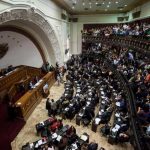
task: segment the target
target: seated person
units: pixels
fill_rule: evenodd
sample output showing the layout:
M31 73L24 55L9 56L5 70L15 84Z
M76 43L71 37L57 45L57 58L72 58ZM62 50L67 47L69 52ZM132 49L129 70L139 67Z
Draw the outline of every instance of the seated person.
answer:
M45 150L55 150L54 146L53 146L50 144L46 145L45 146L43 149L44 150L45 147Z
M87 150L88 149L88 145L89 144L85 143L81 146L81 150Z
M76 134L76 130L74 126L70 126L70 127L67 132L67 135L72 136L74 134Z
M14 69L12 65L8 66L7 72L8 71L9 72L14 70L12 69Z
M94 116L95 116L94 111L93 109L86 108L84 112L84 116L83 114L82 119L84 125L88 125Z
M97 150L98 146L98 144L94 142L91 142L88 146L88 150Z
M31 80L28 86L29 91L30 90L34 88L33 82Z
M4 76L4 70L2 69L0 69L0 77L3 76Z
M67 136L63 136L58 145L59 150L64 150L68 143L68 140Z
M56 69L51 65L49 69L49 71L54 71Z
M43 87L43 90L44 94L47 94L45 95L49 94L49 86L47 82Z
M145 124L146 123L150 123L150 109L148 104L144 104L143 108L139 107L138 110L138 112L137 112L139 119L140 117L141 123Z
M128 142L130 137L129 136L129 135L123 132L121 133L119 133L118 138L118 142Z
M61 128L63 125L62 120L60 118L58 121L53 123L50 127L50 130L53 132L55 132L57 128L58 129Z

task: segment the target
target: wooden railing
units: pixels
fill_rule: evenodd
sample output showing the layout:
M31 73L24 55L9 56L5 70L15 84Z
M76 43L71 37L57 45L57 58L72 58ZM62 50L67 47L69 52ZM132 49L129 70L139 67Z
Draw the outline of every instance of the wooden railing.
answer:
M8 95L9 101L12 101L14 96L17 94L17 89L15 84L14 83L10 89L9 88Z
M41 69L40 68L36 68L31 66L23 66L23 65L20 67L25 67L27 71L27 75L31 77L35 77L36 76L40 77L42 73L41 74Z
M43 86L47 83L49 87L50 88L53 84L55 81L55 74L54 72L50 72L46 74L42 79L42 80L36 88L29 91L18 100L15 104L17 108L17 110L19 117L24 118L22 119L27 120L30 115L33 111L37 105L42 100L43 96Z
M17 99L14 99L17 94L18 94L19 90L19 87L22 83L24 85L24 89L25 91L23 92L27 92L28 88L28 85L31 79L31 78L32 77L29 76L25 77L26 78L20 80L20 81L13 84L7 93L9 100L9 101L13 102L13 103L17 101Z
M14 70L14 71L0 79L0 92L4 90L9 89L15 82L20 81L23 77L27 76L27 74L26 67L20 67L22 68L18 68Z
M112 44L116 44L127 47L131 47L143 52L144 51L150 52L150 41L148 40L144 40L136 39L133 37L129 36L125 37L127 36L116 36L112 35L108 37L104 36L105 35L96 36L84 35L83 33L82 37L83 41L82 43L83 45L81 46L84 46L84 43L96 43L98 42L107 43L105 44L109 43L109 45Z
M41 76L41 69L27 66L19 66L19 68L17 68L13 71L7 75L1 78L0 79L0 92L4 90L6 90L10 88L11 88L11 86L17 82L18 82L22 79L27 77L27 75L31 77L40 76Z

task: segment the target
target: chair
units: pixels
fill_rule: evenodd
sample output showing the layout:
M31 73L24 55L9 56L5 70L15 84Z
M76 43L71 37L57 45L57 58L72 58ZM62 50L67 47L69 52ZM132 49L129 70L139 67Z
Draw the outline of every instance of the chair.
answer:
M88 126L90 123L92 121L87 119L87 118L83 118L85 119L82 119L82 124L83 122L84 126Z
M103 136L105 136L109 135L110 131L110 126L107 124L106 124L100 128L100 134L101 132Z

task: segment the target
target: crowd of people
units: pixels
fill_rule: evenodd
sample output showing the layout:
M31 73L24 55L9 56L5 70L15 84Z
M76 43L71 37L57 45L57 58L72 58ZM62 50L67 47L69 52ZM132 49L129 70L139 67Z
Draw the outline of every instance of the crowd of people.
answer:
M144 126L143 130L144 128L146 135L150 136L149 132L150 122L150 65L149 58L129 49L122 48L120 51L114 49L114 51L113 52L109 52L108 57L113 63L117 68L117 70L123 74L126 78L135 96L135 102L137 110L137 115L139 123L143 126Z
M133 92L134 96L134 101L133 99L136 109L137 119L138 123L141 128L143 132L143 136L146 137L142 140L150 140L150 136L149 132L150 126L150 64L149 57L145 53L141 53L131 49L118 46L114 45L111 46L103 44L103 45L97 49L101 51L103 57L104 57L109 61L110 65L113 65L114 69L118 71L120 74L124 76ZM96 46L98 44L94 45L94 44L86 51L90 54L91 52L95 52L97 51Z
M117 69L120 72L126 77L135 95L135 102L138 109L137 113L141 123L147 125L149 125L150 121L150 66L149 57L147 57L135 51L125 48L115 48L111 47L111 52L109 48L107 55L107 56L113 64Z
M141 53L130 48L127 48L116 45L108 45L101 43L96 43L92 44L88 44L87 49L83 54L77 55L73 55L67 63L66 72L66 81L64 82L64 86L65 90L59 100L50 99L48 98L46 103L46 107L49 117L59 115L64 119L71 119L76 118L76 125L78 120L83 126L89 126L92 121L97 125L104 124L100 131L104 135L108 137L108 142L112 144L117 143L129 142L132 138L131 130L130 121L133 116L130 115L131 111L135 112L134 121L135 119L135 125L138 126L142 138L139 138L140 142L150 141L150 64L149 57L145 53ZM94 28L87 30L82 31L83 34L91 35L95 36L102 35L106 36L111 34L120 35L145 35L149 36L149 25L144 23L140 24L137 23L133 24L123 24L117 25L103 26L99 28ZM60 71L58 63L56 64L56 78L58 82L58 86L64 73ZM131 89L131 93L134 95L131 100L124 89L124 86ZM118 79L115 73L116 71L122 79ZM84 145L83 149L88 150L89 148ZM131 103L128 102L131 101L134 106L130 107ZM143 145L145 149L147 145ZM126 84L123 86L122 83ZM132 108L135 110L130 110Z
M65 66L64 68L60 68L58 62L56 62L56 67L54 67L47 62L43 64L41 68L42 72L45 73L52 71L55 71L55 78L57 82L58 86L62 83L63 83L63 76L66 70Z
M36 124L35 128L36 127L37 134L41 136L41 139L38 140L32 143L26 143L23 147L22 145L22 150L80 150L95 150L98 148L98 144L94 142L89 142L90 136L85 132L81 134L77 134L75 127L71 125L64 125L62 120L54 117L49 117L48 119L37 124ZM105 150L102 146L100 149L101 150Z
M65 86L65 90L63 94L60 99L56 101L48 99L46 105L47 110L49 115L61 115L64 119L66 118L72 120L75 116L79 118L81 122L84 126L88 126L95 117L95 119L97 124L107 124L109 123L112 116L112 112L114 111L116 115L111 123L111 128L107 134L111 140L110 141L114 140L114 143L119 142L128 142L130 137L128 132L129 128L129 119L126 100L125 94L123 90L119 81L118 82L113 73L106 67L104 62L100 57L99 53L95 53L92 51L88 53L81 55L71 57L67 64L67 72ZM101 105L97 111L96 109L97 105ZM56 107L53 107L53 103L54 105ZM98 119L98 123L97 122Z
M81 31L83 33L81 34L88 35L98 36L103 35L108 36L113 34L114 35L130 35L141 36L141 35L149 37L150 35L150 24L148 23L126 23L122 24L102 25L95 27L88 28Z
M45 64L44 62L41 68L42 72L45 73L49 72L50 71L54 71L56 69L52 66L54 65L50 65L49 62L46 62Z
M8 74L14 70L16 68L11 65L6 68L4 68L0 69L0 78Z

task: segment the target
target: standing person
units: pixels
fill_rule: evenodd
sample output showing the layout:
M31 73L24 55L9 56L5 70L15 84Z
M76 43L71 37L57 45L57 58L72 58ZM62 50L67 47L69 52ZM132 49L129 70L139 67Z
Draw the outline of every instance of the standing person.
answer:
M47 98L46 104L46 108L48 111L48 116L51 116L51 103L50 98Z
M46 68L46 72L49 72L50 71L50 67L49 62L46 62L45 66Z
M56 69L59 69L59 65L57 61L56 64Z
M15 105L11 102L9 102L8 107L8 119L12 121L14 121L14 120L16 117L16 112Z
M58 72L57 77L58 87L60 85L61 79L60 74Z
M64 73L66 73L67 69L67 64L65 62L64 67Z
M56 115L57 105L55 101L54 100L53 98L51 101L51 113L54 117Z
M59 74L60 78L60 82L63 83L64 83L63 79L63 75L64 75L62 70Z

